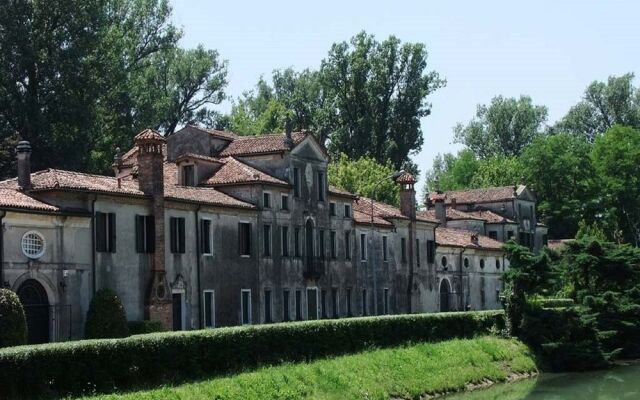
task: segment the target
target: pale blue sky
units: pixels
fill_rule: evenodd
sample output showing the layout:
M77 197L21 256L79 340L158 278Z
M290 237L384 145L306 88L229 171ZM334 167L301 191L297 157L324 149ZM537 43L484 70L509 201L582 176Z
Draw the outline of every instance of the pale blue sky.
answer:
M537 103L549 107L549 122L553 123L580 99L585 87L593 80L604 80L609 76L631 72L640 73L640 1L629 0L595 1L438 1L334 1L235 1L173 0L175 23L184 29L183 47L193 47L200 43L218 50L223 58L229 61L229 85L226 92L235 97L253 87L262 73L268 77L273 69L292 67L296 69L317 68L333 42L347 40L362 29L382 40L392 33L404 41L425 43L429 52L428 68L439 72L449 83L430 97L434 111L422 123L425 141L421 152L413 157L423 172L430 168L434 156L439 153L457 150L461 146L453 144L452 127L458 122L466 122L474 115L477 103L488 103L494 95L517 96L527 93ZM219 106L220 111L229 109L227 104Z

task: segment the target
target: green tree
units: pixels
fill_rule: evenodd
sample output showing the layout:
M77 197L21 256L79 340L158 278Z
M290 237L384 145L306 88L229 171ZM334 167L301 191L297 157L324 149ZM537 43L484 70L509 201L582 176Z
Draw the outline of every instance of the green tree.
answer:
M486 158L494 156L505 156L509 157L518 156L526 146L541 134L542 128L547 118L547 107L538 105L534 105L531 98L527 96L522 96L518 99L498 96L493 98L490 105L478 105L475 117L466 125L459 123L454 129L455 141L465 145L470 149L480 158Z
M611 209L617 217L618 225L622 231L625 241L640 247L640 130L621 126L615 126L596 139L591 154L591 159L597 173L598 181L598 195L602 198L601 203L607 208Z
M102 338L116 338L127 337L129 334L127 321L124 308L119 298L115 292L109 289L100 289L95 294L89 306L85 324L85 337L89 339Z
M640 129L640 88L633 86L634 74L629 73L621 76L610 76L606 82L594 81L585 90L583 100L571 108L567 114L553 127L553 131L570 133L586 139L592 143L597 136L602 134L615 125L623 125Z
M515 157L498 156L488 158L479 160L478 167L470 183L470 187L477 188L500 186L509 186L521 183L522 179L522 166L519 158Z
M425 177L426 181L425 190L428 191L442 190L444 191L465 189L471 187L471 183L479 167L479 162L472 151L466 149L461 151L456 155L449 153L439 154L435 157L432 168L428 170Z
M352 160L345 154L341 154L337 161L330 163L328 169L328 178L330 184L348 191L352 193L372 198L378 201L393 205L399 205L399 186L390 177L395 171L393 167L389 164L383 165L371 158L366 157L362 157L356 160Z
M0 348L5 347L26 344L27 340L27 328L24 310L22 305L16 293L8 289L0 288Z
M526 182L536 195L538 213L545 216L545 222L549 227L549 232L552 238L573 238L577 232L579 222L584 219L594 221L599 206L594 202L593 179L595 172L589 158L591 147L585 140L568 134L559 134L550 136L542 136L535 139L533 143L526 148L520 158L521 172Z

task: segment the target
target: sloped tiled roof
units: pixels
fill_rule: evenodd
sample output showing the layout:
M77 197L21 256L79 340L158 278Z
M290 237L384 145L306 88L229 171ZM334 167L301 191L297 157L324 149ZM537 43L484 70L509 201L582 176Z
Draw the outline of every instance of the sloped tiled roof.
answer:
M459 204L471 204L504 201L510 200L514 198L514 186L505 186L503 187L496 187L476 189L472 189L460 191L452 191L444 192L446 204L456 203ZM521 185L516 188L516 194L519 195L525 188L525 186ZM435 196L440 194L435 193L430 195L430 199L435 200Z
M439 227L436 230L436 243L440 246L445 246L492 250L501 250L503 246L503 243L492 239L486 236L477 234L475 232L459 229ZM473 235L478 237L477 243L472 240Z
M38 200L16 189L10 188L0 188L0 209L5 208L32 210L36 211L57 212L61 210L57 207Z
M215 137L227 140L234 140L240 136L232 132L228 131L204 128L194 125L189 124L184 128L188 128L197 130L208 133L212 136Z
M488 223L516 223L513 220L502 216L499 214L489 210L479 210L475 211L469 211L465 213L486 221Z
M346 190L330 185L329 184L328 190L329 194L338 196L354 198L354 199L358 197L357 196L350 192Z
M257 183L262 183L285 186L290 186L288 183L244 163L232 157L227 157L222 159L223 165L215 174L205 181L204 184L213 186L234 184Z
M450 208L446 209L447 220L485 220L477 216L475 216L468 212L464 212L456 209ZM435 209L431 209L417 212L421 216L429 219L437 220Z
M184 201L218 206L242 208L251 209L255 209L255 206L249 203L244 202L212 188L192 187L170 185L165 187L165 199Z
M409 219L402 214L399 208L383 203L377 201L373 201L373 213L375 217L379 217L384 219L388 219L392 218L397 219ZM371 215L371 199L363 197L359 197L354 203L354 211L358 211L369 216ZM437 222L437 220L424 215L418 215L418 212L415 218L419 221L428 222Z
M289 150L289 148L285 142L285 134L266 134L257 136L244 136L238 137L229 144L220 154L221 157L260 154L277 153ZM304 132L294 132L292 136L294 146L298 145L307 137L308 133Z
M371 217L370 213L368 214L355 210L353 212L353 218L356 223L363 224L371 224ZM378 216L374 216L374 225L389 228L393 227L392 223Z
M194 153L187 153L181 155L176 159L176 163L178 163L183 160L188 159L194 159L209 162L222 163L222 162L219 158L202 155Z
M158 132L152 129L145 129L134 137L134 141L145 140L150 141L165 142L165 138Z
M412 184L417 182L414 176L410 173L405 171L396 180L397 183L406 184Z

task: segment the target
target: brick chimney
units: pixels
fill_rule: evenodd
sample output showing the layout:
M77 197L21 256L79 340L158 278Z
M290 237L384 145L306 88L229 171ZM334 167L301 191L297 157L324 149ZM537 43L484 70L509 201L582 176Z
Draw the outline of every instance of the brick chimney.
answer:
M294 144L292 136L292 124L289 117L287 117L285 124L285 135L284 144L290 149L294 148Z
M31 189L31 165L30 161L32 148L28 141L20 141L16 147L17 157L17 161L18 183L20 190L25 191Z
M165 261L165 241L164 222L165 218L164 197L164 147L165 141L164 137L154 130L146 129L134 138L138 151L138 188L152 199L152 208L155 228L154 251L150 256L150 275L145 302L145 315L147 319L160 321L167 330L172 330L172 301L170 288L166 278Z
M446 226L447 222L446 209L445 204L444 197L439 196L434 200L435 208L435 214L436 218L440 223L442 227Z
M407 172L405 172L396 179L396 183L400 184L400 210L403 215L411 219L415 219L416 213L416 202L414 186L416 180L414 176Z

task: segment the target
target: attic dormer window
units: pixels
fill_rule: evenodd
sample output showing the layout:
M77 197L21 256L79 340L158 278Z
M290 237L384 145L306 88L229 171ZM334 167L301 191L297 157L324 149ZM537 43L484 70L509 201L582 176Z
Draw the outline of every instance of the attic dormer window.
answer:
M195 174L194 165L185 165L181 167L181 184L184 186L195 186Z

